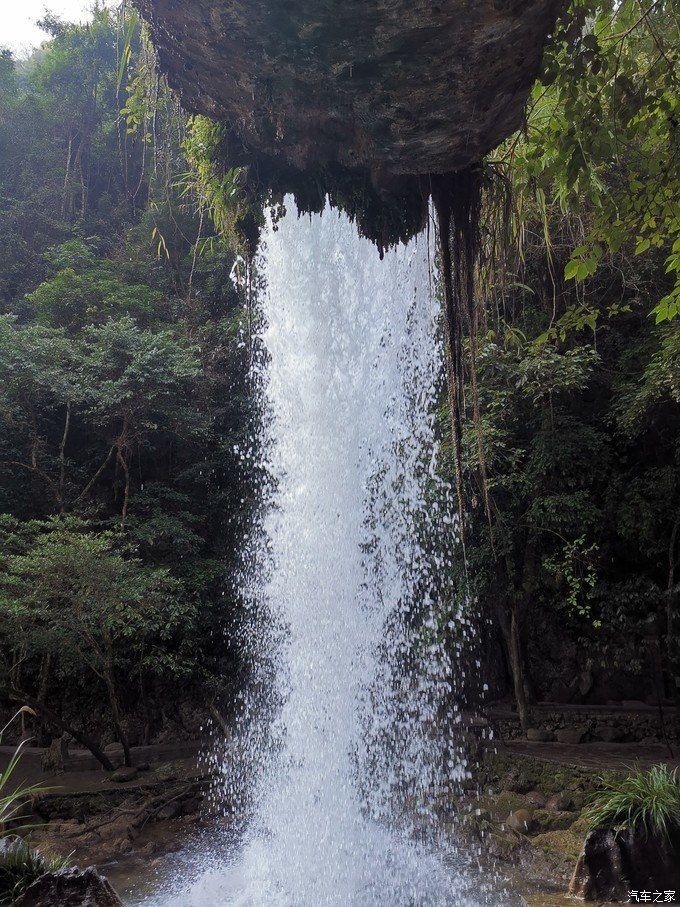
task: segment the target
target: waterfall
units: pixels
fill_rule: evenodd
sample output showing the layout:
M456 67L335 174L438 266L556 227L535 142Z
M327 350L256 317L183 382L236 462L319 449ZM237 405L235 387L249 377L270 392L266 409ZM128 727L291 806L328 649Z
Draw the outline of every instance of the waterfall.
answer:
M200 907L222 904L262 907L469 905L480 903L455 851L440 852L434 803L446 795L448 785L466 776L464 761L444 729L440 711L451 682L437 606L443 540L454 541L456 524L436 475L435 410L441 353L437 340L438 305L432 289L432 255L425 235L380 257L344 215L328 210L321 215L301 219L290 213L265 230L262 257L264 444L267 498L262 525L254 543L255 565L244 582L253 601L253 617L244 636L260 668L255 699L246 702L240 743L251 778L245 828L234 843L215 846L211 863L190 884L162 902ZM225 798L234 798L245 774L226 767ZM258 732L256 701L267 704L267 735Z

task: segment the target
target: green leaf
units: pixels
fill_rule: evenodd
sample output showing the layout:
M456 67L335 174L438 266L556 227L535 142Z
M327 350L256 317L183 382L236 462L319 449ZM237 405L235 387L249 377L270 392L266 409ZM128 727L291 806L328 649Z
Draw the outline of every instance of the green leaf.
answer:
M577 275L581 263L577 260L571 259L565 267L564 276L566 280L574 279Z

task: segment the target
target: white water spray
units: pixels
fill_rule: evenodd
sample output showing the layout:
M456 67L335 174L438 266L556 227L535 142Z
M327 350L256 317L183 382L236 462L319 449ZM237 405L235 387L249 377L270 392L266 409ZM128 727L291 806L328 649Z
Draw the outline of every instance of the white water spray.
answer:
M255 732L244 739L261 741L245 747L253 780L247 828L236 844L190 886L163 903L209 907L220 904L266 907L472 905L466 878L450 850L446 861L435 853L433 804L465 770L461 760L435 721L450 682L437 622L436 575L439 568L423 542L437 524L453 535L446 513L436 510L434 402L441 361L436 336L438 307L431 291L429 251L424 237L386 254L384 260L345 217L328 210L321 216L299 219L290 213L264 236L266 399L267 465L274 491L265 516L254 595L259 629L251 649L262 652L276 679L267 748ZM244 726L250 733L258 716L250 714Z

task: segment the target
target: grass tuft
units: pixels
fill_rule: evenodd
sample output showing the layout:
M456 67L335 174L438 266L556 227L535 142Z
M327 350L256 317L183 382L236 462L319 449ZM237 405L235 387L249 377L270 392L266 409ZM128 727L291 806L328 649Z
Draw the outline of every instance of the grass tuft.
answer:
M639 770L622 780L600 779L602 788L584 814L591 828L606 827L617 830L627 827L635 827L655 835L667 837L673 825L680 825L680 779L677 768L671 771L666 764L653 765L648 771Z
M10 759L5 771L0 773L0 839L9 834L28 829L29 825L18 823L25 818L30 807L31 797L43 792L48 789L38 784L34 785L10 788L10 781L22 755L22 744L20 744Z
M45 873L55 871L67 865L69 860L60 857L46 858L18 836L17 832L27 830L32 827L23 821L30 812L31 800L35 795L48 789L39 785L23 786L10 783L21 758L24 744L20 743L13 753L5 770L0 773L0 905L10 905L37 879ZM4 732L19 715L26 713L36 715L29 707L23 706L0 731L0 742Z
M31 848L28 843L18 838L14 838L5 840L5 846L0 855L0 905L6 905L13 904L18 897L35 881L46 872L53 872L67 865L69 860L61 857L44 858L38 851Z

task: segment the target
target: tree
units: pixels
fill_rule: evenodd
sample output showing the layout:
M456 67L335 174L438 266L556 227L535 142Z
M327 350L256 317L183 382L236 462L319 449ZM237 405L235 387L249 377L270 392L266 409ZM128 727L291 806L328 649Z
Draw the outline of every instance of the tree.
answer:
M675 4L661 0L574 0L546 53L543 72L532 93L526 130L502 147L497 161L507 167L521 199L535 199L545 216L553 206L562 212L578 212L581 216L571 224L569 259L563 269L566 280L585 281L594 274L603 259L632 244L635 255L662 254L668 277L659 281L653 309L658 323L676 317L680 300L680 180L677 156L680 101L678 70L680 55L680 25Z
M12 554L38 557L37 537L58 538L41 526L57 515L75 536L60 554L69 564L78 551L94 571L97 560L113 571L113 555L136 565L139 583L158 569L181 588L173 600L186 602L184 633L176 620L172 631L142 633L144 652L114 645L114 693L130 743L148 742L188 712L207 717L205 690L227 702L238 664L228 634L238 620L239 596L224 581L235 568L240 539L254 502L247 471L234 447L242 444L257 413L247 378L248 350L243 341L243 294L230 279L236 251L217 236L187 176L186 115L155 69L153 52L130 6L98 11L89 25L73 26L50 17L46 24L51 37L36 54L18 66L8 53L0 59L0 390L0 513L16 527L2 538L26 536ZM0 657L8 669L0 680L0 708L19 690L40 704L43 726L73 731L84 744L95 747L110 729L101 709L112 711L106 682L92 685L93 669L64 649L58 656L37 620L0 626ZM81 716L89 723L90 735L78 729Z
M663 1L574 0L560 21L528 105L525 127L493 153L485 164L477 290L466 347L464 404L474 423L464 430L464 487L469 535L460 576L471 576L474 591L499 625L522 725L529 724L533 694L551 695L541 665L541 637L554 638L556 627L583 650L639 668L646 622L661 591L673 586L678 554L677 528L678 416L675 370L679 218L677 152L679 98L677 72L680 35L675 7ZM676 594L664 591L665 617L658 613L657 632L664 637L666 688L659 696L675 691Z
M127 671L139 671L142 661L156 658L152 648L157 642L169 639L179 629L190 634L196 610L186 598L181 583L171 577L166 569L149 567L116 549L116 539L110 532L92 533L78 520L71 518L31 522L21 525L4 520L7 547L16 551L5 556L0 584L0 608L17 635L29 631L34 653L41 652L61 661L83 664L104 684L116 734L123 747L126 765L130 765L130 749L123 725L118 673L125 664Z

